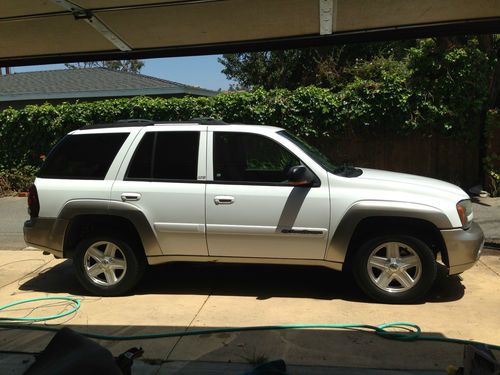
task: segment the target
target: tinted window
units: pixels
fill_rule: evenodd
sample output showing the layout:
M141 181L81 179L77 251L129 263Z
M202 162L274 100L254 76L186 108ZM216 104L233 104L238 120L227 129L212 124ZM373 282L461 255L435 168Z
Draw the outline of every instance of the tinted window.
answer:
M197 180L197 168L199 141L199 132L159 132L156 139L153 179Z
M170 131L168 132L150 132L145 134L134 154L127 175L127 179L178 180L197 180L199 137L199 132L176 132Z
M214 180L223 181L260 182L264 183L268 182L275 183L286 182L288 169L292 166L301 164L300 160L286 149L274 141L264 136L248 133L214 132Z
M301 139L285 131L281 131L277 133L286 138L302 149L305 153L319 164L329 172L335 173L336 168L333 163L331 159L312 146L311 146Z
M62 139L51 152L42 167L39 176L44 178L79 179L104 179L107 172L118 151L127 137L129 133L111 133L107 134L91 134L69 135Z
M141 141L134 154L127 173L127 177L131 179L147 179L151 178L152 172L152 157L154 141L156 133L149 132L144 135Z

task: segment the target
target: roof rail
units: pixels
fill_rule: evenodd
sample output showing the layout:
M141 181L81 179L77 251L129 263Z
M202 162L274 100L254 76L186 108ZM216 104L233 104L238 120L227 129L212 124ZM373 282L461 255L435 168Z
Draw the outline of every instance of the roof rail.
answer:
M187 121L154 121L146 119L127 119L119 120L113 123L93 124L86 125L81 129L97 129L106 128L129 127L137 127L153 125L158 124L185 124L194 123L202 125L228 125L224 121L212 118L193 118Z
M120 123L146 123L150 124L151 123L155 123L151 120L147 119L122 119L115 122Z
M128 119L124 120L119 120L113 123L88 124L81 129L99 129L104 128L127 127L135 127L153 125L155 121L144 119Z
M222 120L208 117L201 117L197 118L191 118L189 121L193 122L198 123L201 125L227 125L227 123Z

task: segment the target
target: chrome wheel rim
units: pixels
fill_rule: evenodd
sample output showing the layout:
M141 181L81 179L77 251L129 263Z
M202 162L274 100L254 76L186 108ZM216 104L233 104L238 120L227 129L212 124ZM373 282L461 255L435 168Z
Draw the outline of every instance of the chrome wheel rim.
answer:
M422 272L422 264L420 258L412 247L406 244L398 242L386 242L376 247L371 253L368 259L367 266L367 270L370 278L374 285L385 292L394 293L399 293L407 291L413 288L419 282Z
M84 257L84 269L89 279L96 285L108 287L118 284L124 278L127 268L127 263L123 251L114 243L106 241L100 241L91 245L86 251Z

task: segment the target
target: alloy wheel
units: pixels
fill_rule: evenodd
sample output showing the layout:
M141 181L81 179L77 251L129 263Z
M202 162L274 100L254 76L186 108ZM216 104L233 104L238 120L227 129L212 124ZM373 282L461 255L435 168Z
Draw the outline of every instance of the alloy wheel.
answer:
M114 243L106 241L100 241L91 245L86 251L84 255L84 269L87 276L94 284L107 287L115 285L121 281L125 275L127 270L127 262L123 251Z
M393 293L399 293L407 291L415 286L418 282L422 273L422 263L416 251L409 245L399 242L387 242L378 246L373 250L368 258L367 265L367 270L371 281L380 289L386 292Z

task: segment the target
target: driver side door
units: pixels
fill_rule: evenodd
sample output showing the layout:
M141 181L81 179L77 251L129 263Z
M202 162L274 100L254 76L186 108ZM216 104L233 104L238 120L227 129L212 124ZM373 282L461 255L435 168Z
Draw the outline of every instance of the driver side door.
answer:
M318 178L318 183L312 186L293 186L287 179L287 172L290 167L302 164L301 160L277 141L261 134L232 131L209 131L208 144L208 169L212 175L207 182L206 199L207 244L210 256L297 259L323 259L327 243L330 208L328 183L325 177Z

